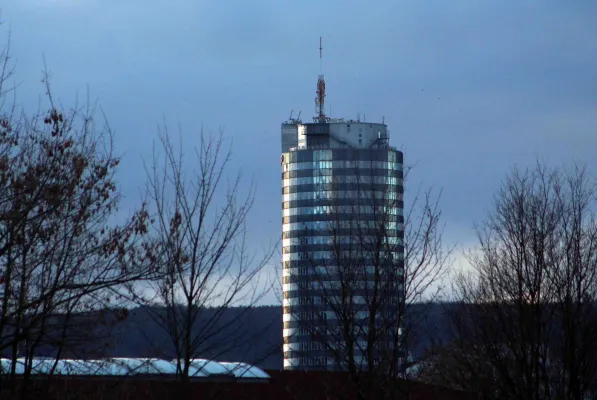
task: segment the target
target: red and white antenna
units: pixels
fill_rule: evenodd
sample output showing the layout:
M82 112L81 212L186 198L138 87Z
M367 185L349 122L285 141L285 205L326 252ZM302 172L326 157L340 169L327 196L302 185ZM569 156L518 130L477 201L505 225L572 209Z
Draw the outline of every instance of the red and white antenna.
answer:
M326 117L324 112L325 94L325 83L324 76L322 70L322 39L320 36L320 45L319 49L320 59L320 73L318 77L317 90L317 96L315 99L316 108L316 112L318 112L318 120L321 124L326 122Z

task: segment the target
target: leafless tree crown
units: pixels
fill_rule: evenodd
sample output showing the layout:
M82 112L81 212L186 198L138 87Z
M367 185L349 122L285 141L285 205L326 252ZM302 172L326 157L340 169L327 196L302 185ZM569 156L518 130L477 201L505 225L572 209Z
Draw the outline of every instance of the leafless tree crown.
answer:
M211 358L240 345L251 339L243 336L243 324L248 322L251 309L267 292L268 288L261 276L272 254L272 249L258 257L247 249L246 221L254 200L254 184L250 185L247 194L241 198L239 192L243 182L240 174L230 183L226 175L231 153L230 148L226 148L222 135L209 137L202 134L199 147L195 150L192 164L186 166L182 146L177 150L165 130L161 135L152 163L147 168L149 205L152 215L150 235L156 256L155 262L159 278L148 282L136 297L143 305L150 306L152 319L166 332L176 355L179 373L182 379L188 379L192 360L198 358ZM232 318L226 311L231 306L242 306L243 313Z
M432 357L426 372L427 378L477 392L489 398L566 399L592 398L596 395L597 313L595 301L597 293L597 226L595 218L596 188L585 166L550 168L540 162L532 169L522 171L515 169L508 175L496 197L495 204L484 223L478 226L479 248L469 254L473 270L468 276L461 275L455 286L458 304L451 305L448 313L454 341Z

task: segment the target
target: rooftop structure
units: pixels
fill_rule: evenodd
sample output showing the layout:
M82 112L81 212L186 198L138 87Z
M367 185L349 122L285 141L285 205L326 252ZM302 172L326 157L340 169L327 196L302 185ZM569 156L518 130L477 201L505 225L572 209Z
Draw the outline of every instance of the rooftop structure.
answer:
M299 150L338 149L391 149L389 145L389 132L387 126L383 123L369 123L356 120L332 119L326 117L326 122L303 123L299 120L290 120L282 123L281 130L282 153Z

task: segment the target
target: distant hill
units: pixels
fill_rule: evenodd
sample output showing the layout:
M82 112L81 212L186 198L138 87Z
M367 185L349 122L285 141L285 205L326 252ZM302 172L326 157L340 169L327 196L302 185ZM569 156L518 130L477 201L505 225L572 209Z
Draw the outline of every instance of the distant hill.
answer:
M218 319L219 324L213 330L201 335L205 340L201 347L203 349L201 357L221 361L242 361L270 369L279 369L283 367L282 346L282 308L277 306L265 306L254 308L249 311L242 308L227 308ZM137 308L130 311L128 318L117 326L112 335L112 345L108 355L116 357L144 357L175 358L176 356L170 337L152 317L148 309L144 308ZM216 309L204 309L197 325L197 331L213 324L205 324L213 315Z
M253 364L266 369L283 369L282 338L282 308L278 306L255 307L247 315L242 308L228 308L222 316L220 324L228 326L221 329L217 329L206 343L206 350L202 357L215 359L219 361L241 361ZM150 313L145 308L137 308L131 311L126 321L119 324L111 339L113 344L109 355L120 357L151 357L174 358L175 354L167 334L150 317ZM435 304L431 305L414 305L411 309L412 316L421 316L414 336L412 352L415 356L419 354L433 342L449 340L449 335L444 318L445 304ZM209 318L211 312L207 309L204 318ZM242 334L238 331L241 326Z
M221 361L238 361L256 365L265 369L283 369L282 338L283 320L281 306L262 306L248 310L241 308L230 308L223 310L217 325L204 336L206 340L202 343L199 358L206 358ZM160 308L152 309L140 307L129 311L128 317L109 330L104 330L99 322L101 317L92 313L84 316L86 323L95 326L93 333L94 343L90 347L88 338L77 351L70 354L63 353L63 357L73 357L77 358L94 357L98 354L110 357L150 357L171 359L177 358L170 337L151 316L164 311ZM411 305L406 319L408 324L413 321L416 327L409 336L409 352L417 359L430 345L449 342L451 337L450 325L446 317L448 311L467 306L454 303L437 303ZM202 309L195 331L199 331L213 325L205 322L213 318L217 309ZM41 346L35 353L40 356L50 356L53 352L52 348ZM1 355L7 358L11 355L8 347ZM90 354L89 350L95 347L100 353ZM75 325L74 331L81 330L80 325ZM54 322L60 327L59 318Z
M199 357L223 361L238 361L245 362L267 369L283 369L282 338L283 320L281 306L262 306L248 310L241 308L229 308L222 311L216 326L206 322L213 318L218 309L203 309L194 329L198 332L203 331L202 337L206 339L201 345L202 350ZM160 308L150 309L146 307L139 307L130 310L126 319L111 328L105 328L101 321L106 317L89 313L80 317L91 329L77 347L71 347L61 356L78 358L103 356L112 357L150 357L171 359L177 358L170 337L155 319L156 313L165 312ZM433 342L449 340L449 333L444 319L445 307L453 307L445 304L417 305L410 307L410 319L418 321L417 328L411 337L411 353L416 357ZM55 351L52 346L39 346L35 353L39 356L51 356ZM71 328L76 337L84 329L80 323L71 323ZM6 348L2 353L3 357L10 357L10 349ZM61 327L60 316L54 321L57 327ZM206 327L213 327L211 331L205 332ZM90 345L89 337L93 338Z

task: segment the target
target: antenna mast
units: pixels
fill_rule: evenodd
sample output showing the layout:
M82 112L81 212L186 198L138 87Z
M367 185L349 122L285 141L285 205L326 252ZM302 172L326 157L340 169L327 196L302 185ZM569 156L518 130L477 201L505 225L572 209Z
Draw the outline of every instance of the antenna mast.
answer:
M319 57L320 59L320 74L323 74L322 65L322 37L320 37Z
M320 73L318 77L317 90L317 97L315 98L316 110L318 114L317 118L319 123L326 123L326 118L324 110L325 104L325 83L324 76L322 70L322 39L320 36L320 45L319 49L320 61Z

